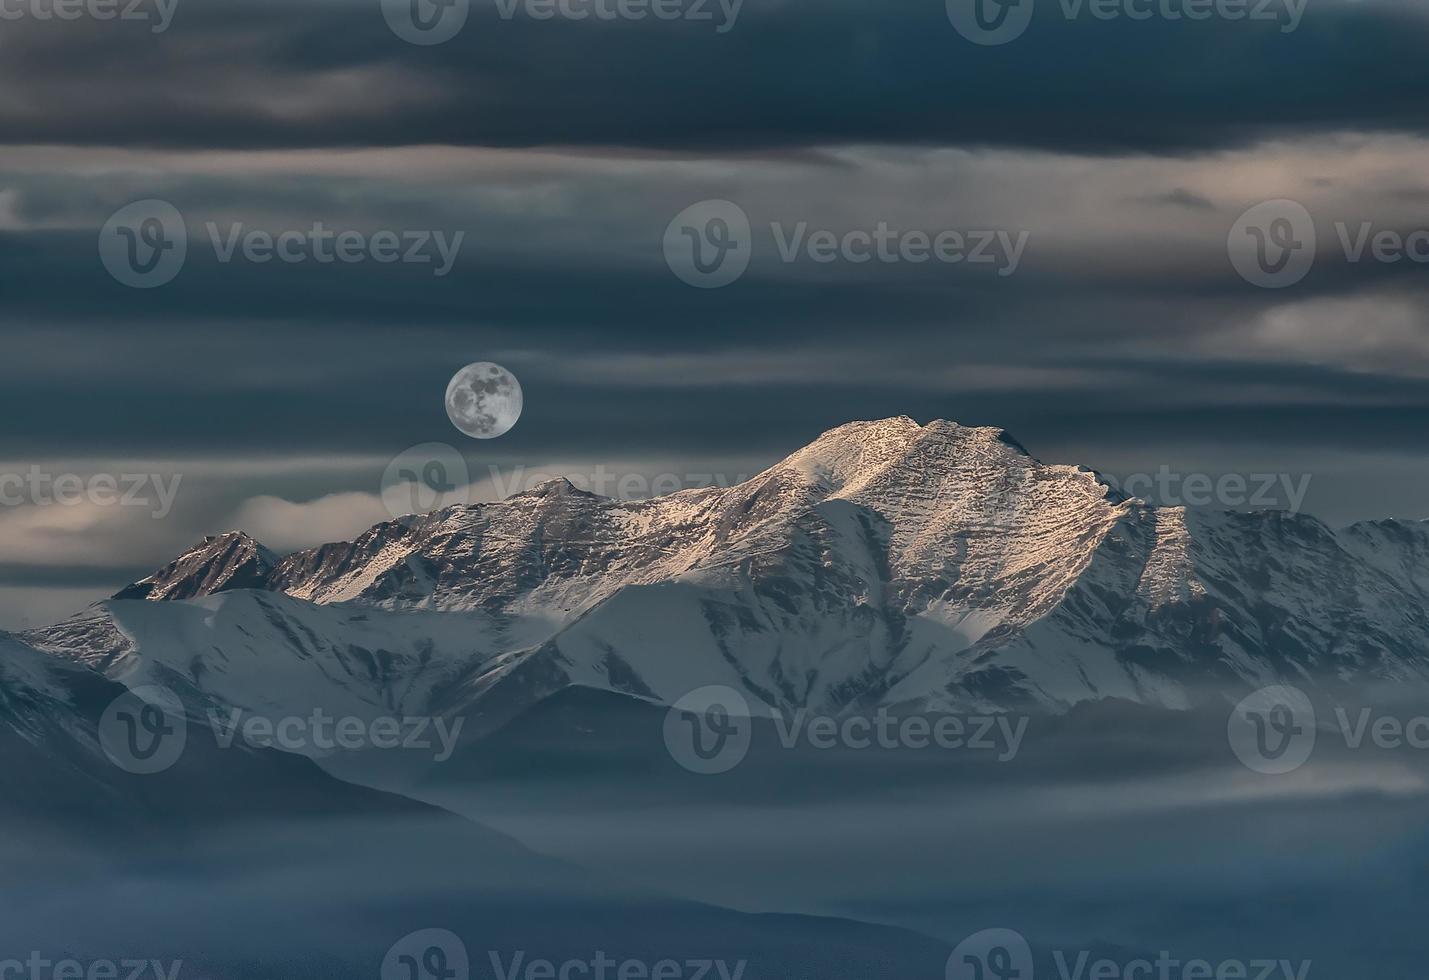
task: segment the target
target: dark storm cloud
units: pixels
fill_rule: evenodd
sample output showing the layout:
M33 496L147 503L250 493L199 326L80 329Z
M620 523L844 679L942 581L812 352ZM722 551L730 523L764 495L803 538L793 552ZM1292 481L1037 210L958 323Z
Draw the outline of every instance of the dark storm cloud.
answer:
M376 0L284 4L181 1L171 30L155 36L142 24L5 20L0 44L0 469L48 459L84 472L151 459L186 475L175 517L0 508L0 622L55 617L25 609L44 597L109 592L243 514L272 514L336 538L354 534L384 513L373 495L385 461L415 443L457 440L439 396L458 366L490 358L515 370L526 391L525 415L499 445L462 444L477 467L578 460L738 458L728 475L751 472L848 419L908 415L1006 427L1040 457L1121 472L1210 467L1315 471L1309 506L1338 520L1419 513L1429 433L1429 315L1421 266L1336 258L1333 220L1407 232L1429 226L1422 170L1429 119L1429 17L1412 3L1311 0L1295 32L1256 22L1063 19L1058 0L1040 0L1028 33L1006 47L980 48L956 34L939 0L748 0L730 32L695 23L504 20L482 3L455 41L420 49L389 33ZM318 220L328 228L462 231L466 237L449 277L418 265L218 262L205 225L302 230ZM772 223L834 230L983 228L1030 236L1015 275L940 264L779 261ZM1231 223L1250 204L1280 196L1305 202L1319 224L1321 257L1294 289L1260 290L1237 277L1225 250ZM143 197L171 201L185 216L191 249L179 277L158 289L128 289L105 273L95 249L99 228L114 210ZM738 202L757 233L749 272L725 289L690 289L667 268L660 241L673 215L710 197Z
M940 0L802 0L773 4L749 0L728 32L702 22L503 19L494 5L478 3L460 35L439 47L410 46L390 33L375 3L182 3L168 32L153 35L146 24L15 21L7 23L0 79L26 99L0 101L0 132L7 143L205 147L360 146L436 143L488 146L564 145L738 152L860 142L1026 146L1094 153L1198 151L1341 129L1422 132L1429 128L1429 18L1410 4L1310 0L1295 31L1269 20L1099 20L1086 11L1069 20L1055 0L1040 0L1029 31L1006 47L975 46L954 32Z
M1419 267L1324 262L1290 294L1250 287L1229 268L1224 235L1243 201L1220 196L1219 185L1258 162L1255 152L1234 160L1154 163L1174 170L1173 182L1138 157L1099 161L1091 178L1078 157L808 156L778 162L742 161L711 181L699 163L526 156L501 168L469 162L479 181L408 174L433 162L419 149L393 160L330 154L320 159L180 156L106 163L104 180L31 161L0 180L16 219L0 236L7 360L0 368L0 442L13 454L362 452L381 456L449 432L438 395L457 366L488 357L509 365L527 386L527 414L501 447L512 452L561 452L590 445L781 454L848 418L905 414L1007 426L1025 441L1057 443L1093 428L1172 439L1217 439L1423 446L1429 437L1420 378L1383 369L1417 363L1411 337L1397 337L1371 371L1297 358L1302 346L1333 359L1314 330L1317 302L1353 301L1355 318L1418 301ZM727 289L691 289L669 272L658 245L666 223L683 205L712 192L744 202L756 226L773 219L840 228L965 226L972 220L1030 232L1025 262L1008 278L964 265L781 263L766 230L748 275ZM438 279L427 266L218 261L206 225L302 229L320 218L328 228L440 229L468 235L451 275ZM115 207L147 195L172 200L185 214L192 242L182 274L160 289L132 290L111 279L95 256L96 230ZM1343 161L1333 164L1357 180L1353 208L1410 229L1414 220ZM1370 149L1412 163L1422 144ZM1293 317L1268 334L1263 317L1288 308ZM1327 216L1355 212L1305 198ZM316 174L337 161L357 172Z

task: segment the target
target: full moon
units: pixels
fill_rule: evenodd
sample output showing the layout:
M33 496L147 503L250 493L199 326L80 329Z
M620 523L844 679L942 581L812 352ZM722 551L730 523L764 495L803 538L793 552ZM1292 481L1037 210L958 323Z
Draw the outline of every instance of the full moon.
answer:
M471 437L481 439L497 438L507 432L517 423L523 408L522 388L514 375L503 366L490 362L477 362L465 366L454 375L446 388L445 405L448 417L456 428Z

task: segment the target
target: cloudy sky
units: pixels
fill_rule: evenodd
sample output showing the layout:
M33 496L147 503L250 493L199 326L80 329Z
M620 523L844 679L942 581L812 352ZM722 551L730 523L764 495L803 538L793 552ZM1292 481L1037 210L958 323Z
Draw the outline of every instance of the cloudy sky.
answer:
M280 551L348 536L387 516L378 492L387 462L416 443L449 442L465 454L478 495L496 496L543 473L674 474L683 483L742 478L843 421L902 414L1006 427L1037 456L1120 474L1278 474L1277 507L1308 477L1302 508L1331 523L1429 512L1429 8L1410 0L1030 0L1004 10L1018 35L990 45L959 0L452 0L443 8L424 0L68 0L72 18L56 17L52 0L4 0L0 15L0 473L182 479L167 508L148 482L143 505L50 503L12 480L0 511L0 628L49 623L120 587L207 534L242 526ZM496 360L521 378L526 412L507 436L476 442L450 427L441 395L456 368ZM97 242L143 266L156 239L137 202L165 201L180 216L188 247L170 282L137 289L109 271ZM726 284L701 283L681 236L714 249L727 215L747 268ZM319 258L313 227L352 242L352 261ZM285 236L290 251L264 261L263 236Z

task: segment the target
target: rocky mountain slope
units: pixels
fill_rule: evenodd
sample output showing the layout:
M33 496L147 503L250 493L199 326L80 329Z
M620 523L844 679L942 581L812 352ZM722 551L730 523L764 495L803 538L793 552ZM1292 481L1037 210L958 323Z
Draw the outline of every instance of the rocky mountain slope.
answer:
M1421 682L1429 675L1429 534L1421 527L1390 522L1334 531L1312 517L1276 512L1238 513L1159 508L1119 495L1086 468L1039 463L1002 430L897 418L840 426L742 485L695 489L645 501L611 501L557 480L497 503L455 507L379 524L354 539L277 558L240 533L216 537L81 617L29 636L32 643L124 677L159 679L201 698L270 713L328 704L368 713L390 710L469 714L493 725L557 690L580 684L670 704L697 686L722 683L742 691L756 713L801 707L850 712L885 704L902 710L1003 709L1024 703L1054 710L1105 696L1180 708L1209 690L1237 691L1276 679L1319 685L1369 679Z

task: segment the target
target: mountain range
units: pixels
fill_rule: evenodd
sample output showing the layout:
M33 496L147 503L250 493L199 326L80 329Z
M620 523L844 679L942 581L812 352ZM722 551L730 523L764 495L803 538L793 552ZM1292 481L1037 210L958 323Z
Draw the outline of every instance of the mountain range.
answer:
M1187 510L1125 497L1090 469L1038 462L1003 430L899 418L841 425L748 481L632 502L599 497L558 479L498 502L457 506L380 523L353 539L280 556L238 531L210 538L86 613L22 638L36 648L131 683L161 682L197 704L224 704L274 716L326 707L363 716L393 711L467 717L474 732L491 730L561 690L590 687L664 705L705 684L741 691L757 715L803 708L825 712L1006 710L1019 706L1055 712L1107 697L1171 708L1187 707L1207 692L1236 692L1265 684L1422 683L1429 674L1429 529L1388 520L1336 530L1303 513Z
M788 978L801 970L849 980L892 968L910 975L936 975L948 951L940 942L906 931L857 922L797 915L752 915L668 896L535 853L507 836L432 806L334 778L301 754L222 743L212 730L191 723L183 750L170 767L151 773L133 773L105 750L105 709L127 695L124 687L94 671L0 634L0 872L9 901L0 928L0 948L13 963L114 965L109 975L146 972L240 980L290 975L351 979L410 975L384 965L404 938L441 928L443 955L469 957L471 966L449 976L493 976L493 964L533 959L694 964L714 977L713 958L741 980Z
M645 957L733 951L752 960L746 976L939 975L947 947L895 929L836 919L746 914L692 900L747 907L738 880L691 881L689 867L718 837L740 855L768 828L835 792L900 813L911 793L950 792L959 800L1077 772L1094 779L1222 760L1225 703L1277 681L1329 693L1386 684L1403 694L1429 681L1429 529L1392 520L1333 529L1307 514L1170 509L1125 496L1089 468L1040 463L1003 430L895 418L840 426L746 482L636 501L608 500L559 479L500 501L387 520L351 539L280 556L239 531L212 536L108 600L51 627L0 637L0 815L11 830L0 863L30 901L0 927L0 945L106 953L130 948L186 957L213 977L260 978L300 965L312 976L374 976L390 943L409 931L454 923L473 951L521 946L550 954L616 947ZM904 752L898 760L809 750L758 757L720 781L682 770L661 746L668 705L709 684L742 693L763 738L792 714L1037 712L1039 740L1010 768L991 755ZM431 718L460 733L455 762L393 753L225 745L216 718L303 719L315 713L363 720ZM117 697L162 684L190 720L188 745L171 770L136 776L105 757L102 719ZM859 882L898 877L880 864L897 833L862 858ZM668 839L679 859L645 846L684 820L701 845ZM635 811L645 813L626 850L601 848ZM956 878L923 853L908 865ZM849 854L828 867L835 879L855 866ZM728 825L729 807L755 821ZM865 919L846 904L824 912Z

